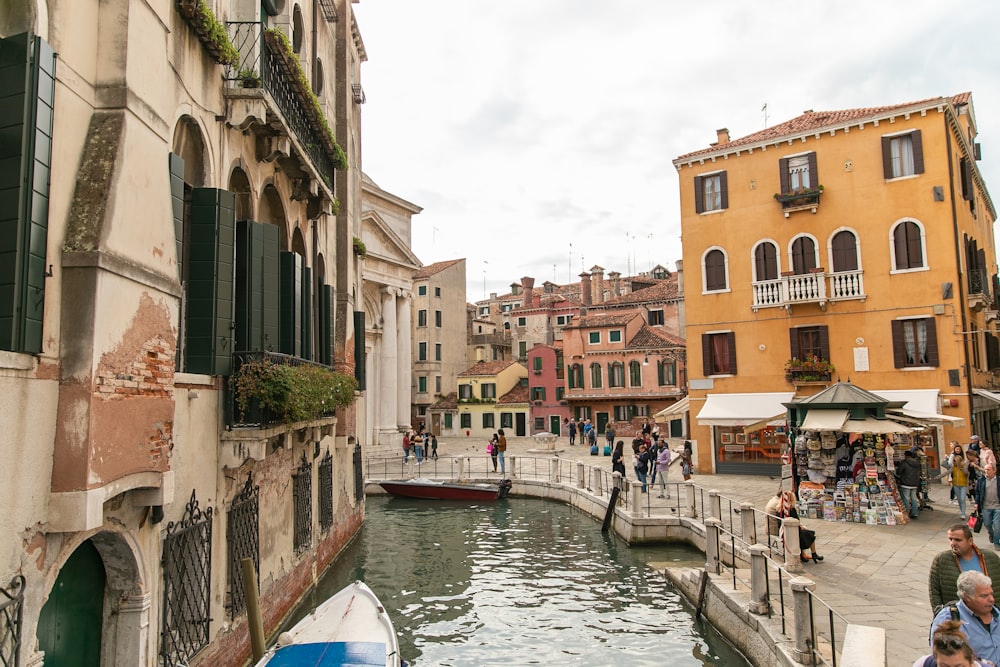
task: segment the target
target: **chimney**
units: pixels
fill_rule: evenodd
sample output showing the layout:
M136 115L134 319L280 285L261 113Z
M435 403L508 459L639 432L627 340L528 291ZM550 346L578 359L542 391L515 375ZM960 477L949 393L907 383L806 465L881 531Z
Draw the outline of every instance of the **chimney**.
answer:
M717 144L719 145L727 143L730 141L729 132L727 128L722 128L717 130Z
M523 277L521 283L523 290L522 308L529 308L533 307L533 291L534 279L531 277Z
M611 293L613 299L621 295L620 292L620 273L616 271L613 271L608 274L608 276L611 282Z
M596 266L591 269L594 279L592 283L593 295L593 303L598 304L602 303L605 300L604 295L604 278L603 267Z
M581 301L584 306L588 306L592 305L591 279L589 273L580 273L581 283Z
M515 296L519 295L521 292L521 286L517 283L512 283L510 286L511 293L514 297Z
M683 260L677 260L675 263L676 268L675 272L676 274L678 294L683 297L684 291L684 283L683 264Z

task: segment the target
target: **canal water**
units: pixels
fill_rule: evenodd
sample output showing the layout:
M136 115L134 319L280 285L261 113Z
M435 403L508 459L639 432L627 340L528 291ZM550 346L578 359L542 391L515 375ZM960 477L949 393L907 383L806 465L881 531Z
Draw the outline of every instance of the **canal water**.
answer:
M502 665L720 665L740 667L750 664L709 625L694 620L693 610L648 563L703 566L704 555L688 548L663 546L632 548L615 536L603 535L596 519L561 503L535 499L515 498L476 505L368 496L365 528L331 567L292 619L291 623L351 581L362 580L378 594L398 630L402 657L415 667Z

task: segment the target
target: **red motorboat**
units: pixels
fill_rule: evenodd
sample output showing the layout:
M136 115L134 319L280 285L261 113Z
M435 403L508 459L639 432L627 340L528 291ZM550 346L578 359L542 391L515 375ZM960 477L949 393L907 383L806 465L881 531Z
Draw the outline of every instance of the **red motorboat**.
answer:
M511 480L505 479L496 485L487 484L455 483L424 479L413 479L402 481L385 481L379 482L383 489L392 495L400 497L443 500L477 501L481 502L492 501L506 496L512 485Z

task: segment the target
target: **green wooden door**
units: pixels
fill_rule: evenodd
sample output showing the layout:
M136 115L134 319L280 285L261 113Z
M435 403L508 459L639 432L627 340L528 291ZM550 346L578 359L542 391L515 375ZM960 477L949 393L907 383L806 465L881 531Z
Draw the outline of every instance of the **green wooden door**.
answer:
M101 557L91 542L87 541L78 548L66 562L59 573L48 600L41 610L37 632L39 649L45 653L45 666L66 667L95 667L101 664L102 621L104 600L105 572Z
M557 415L550 415L549 420L549 432L555 435L561 435L561 426L560 417Z

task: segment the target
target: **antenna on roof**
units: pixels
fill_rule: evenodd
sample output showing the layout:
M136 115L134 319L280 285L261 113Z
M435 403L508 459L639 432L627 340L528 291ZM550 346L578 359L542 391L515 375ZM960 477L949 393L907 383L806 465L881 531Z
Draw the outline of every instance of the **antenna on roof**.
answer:
M762 107L761 110L764 116L764 127L765 129L768 125L767 102L765 102Z

